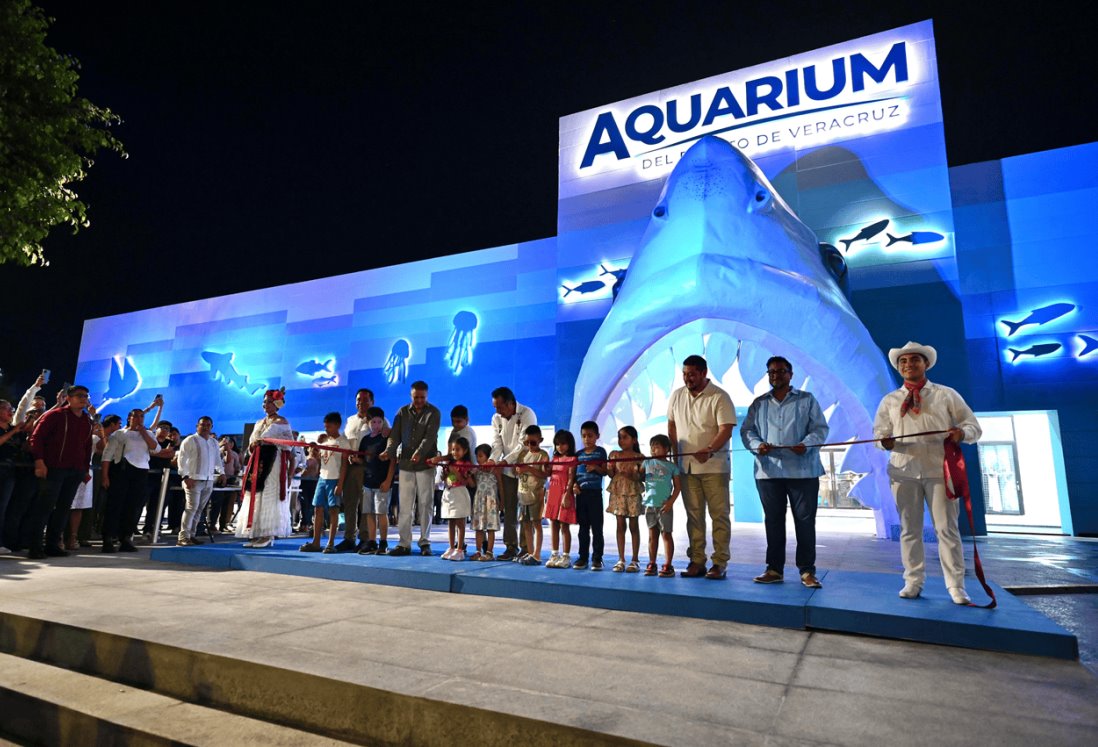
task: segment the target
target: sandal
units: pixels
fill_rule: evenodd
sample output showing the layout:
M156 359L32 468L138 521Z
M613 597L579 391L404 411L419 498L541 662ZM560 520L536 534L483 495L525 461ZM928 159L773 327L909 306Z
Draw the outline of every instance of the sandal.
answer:
M675 577L675 570L671 563L666 563L660 570L658 574L659 577Z
M644 575L647 576L653 576L657 575L657 565L654 561L647 564Z
M483 553L478 551L478 552L469 557L469 560L474 561L480 561L484 559Z
M321 552L321 547L317 544L310 543L306 543L299 547L299 551L304 552Z
M639 564L636 560L632 560L628 565L625 570L626 573L635 573L639 572Z
M620 573L625 570L625 564L624 560L619 560L612 568L612 572Z

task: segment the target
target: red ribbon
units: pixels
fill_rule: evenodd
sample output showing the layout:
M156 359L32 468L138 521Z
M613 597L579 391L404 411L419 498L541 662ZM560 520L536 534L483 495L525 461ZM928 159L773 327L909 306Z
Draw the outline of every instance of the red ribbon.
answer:
M973 546L974 564L976 575L983 588L992 601L984 606L970 603L970 606L992 609L998 605L994 592L986 581L976 542L974 517L965 461L959 445L948 436L945 440L945 452L943 468L947 496L951 501L963 496L972 536Z

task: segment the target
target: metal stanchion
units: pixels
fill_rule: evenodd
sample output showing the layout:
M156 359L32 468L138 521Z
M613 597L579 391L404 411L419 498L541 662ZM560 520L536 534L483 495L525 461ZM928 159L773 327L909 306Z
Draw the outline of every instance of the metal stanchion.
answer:
M157 508L151 541L154 545L158 541L166 496L171 474L170 468L165 468L162 472L162 478L158 497Z

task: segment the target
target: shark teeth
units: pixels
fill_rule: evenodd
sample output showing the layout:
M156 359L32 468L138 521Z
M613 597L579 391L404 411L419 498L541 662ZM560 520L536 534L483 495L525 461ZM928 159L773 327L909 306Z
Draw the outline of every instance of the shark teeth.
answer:
M830 427L829 442L849 441L868 436L871 431L871 417L854 395L845 389L836 375L796 355L792 345L771 337L766 348L753 338L758 335L738 334L737 323L726 320L698 320L671 331L639 355L619 382L610 387L603 404L593 418L607 443L614 443L618 429L627 424L637 428L643 450L653 434L667 433L667 409L671 393L681 386L681 361L691 354L701 354L706 358L711 379L729 393L740 414L740 420L750 402L770 390L765 361L772 355L784 355L795 360L793 387L812 392L820 403ZM836 464L857 481L869 471L874 456L862 452L866 445L847 448L837 447ZM733 450L743 448L737 431L731 444Z

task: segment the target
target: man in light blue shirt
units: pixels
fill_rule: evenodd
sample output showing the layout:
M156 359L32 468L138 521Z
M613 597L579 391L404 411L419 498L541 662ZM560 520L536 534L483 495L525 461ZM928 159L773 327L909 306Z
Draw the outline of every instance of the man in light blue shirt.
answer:
M785 560L785 516L787 499L792 511L797 541L796 562L803 585L810 588L822 587L815 574L815 521L819 490L819 478L824 472L816 446L826 441L829 429L820 405L812 394L791 388L793 366L784 357L776 356L767 360L767 370L771 391L755 399L750 406L741 433L743 444L756 453L756 483L764 511L767 547L765 572L753 580L758 583L769 584L783 581Z

